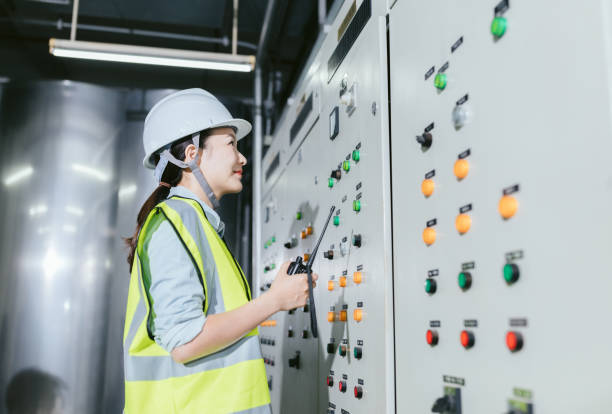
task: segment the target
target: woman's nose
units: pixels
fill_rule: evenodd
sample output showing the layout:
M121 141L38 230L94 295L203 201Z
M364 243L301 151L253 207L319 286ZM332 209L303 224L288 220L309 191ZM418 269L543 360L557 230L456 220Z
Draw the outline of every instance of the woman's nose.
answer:
M247 160L245 156L241 153L239 151L239 161L242 166L246 165L247 164Z

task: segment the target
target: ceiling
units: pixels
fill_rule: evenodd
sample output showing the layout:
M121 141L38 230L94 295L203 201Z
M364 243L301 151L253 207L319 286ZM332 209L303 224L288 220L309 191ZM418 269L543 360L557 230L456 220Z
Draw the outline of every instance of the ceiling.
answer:
M225 98L251 101L253 87L253 73L242 73L90 61L52 57L48 51L48 40L52 37L69 39L72 14L72 0L0 0L0 76L15 81L24 81L44 79L67 79L118 87L141 88L173 88L203 87ZM94 41L194 50L231 53L231 40L233 9L233 0L183 0L179 1L157 0L80 0L79 4L77 40ZM283 103L290 92L318 34L317 0L279 0L270 27L266 71L280 71L282 80L275 99ZM255 55L268 0L248 0L239 2L238 31L238 53ZM333 1L327 0L328 9Z

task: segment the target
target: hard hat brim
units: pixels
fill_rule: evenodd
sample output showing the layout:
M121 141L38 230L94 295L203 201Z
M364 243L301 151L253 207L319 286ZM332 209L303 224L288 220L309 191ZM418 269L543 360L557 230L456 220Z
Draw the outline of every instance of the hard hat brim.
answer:
M248 121L241 119L235 118L220 123L209 126L206 130L216 128L227 126L228 127L234 127L236 131L236 137L237 141L238 141L245 137L250 133L252 129L252 125ZM146 155L143 160L143 164L145 168L151 169L155 169L155 165L153 161L153 156L162 148L158 148L151 153Z

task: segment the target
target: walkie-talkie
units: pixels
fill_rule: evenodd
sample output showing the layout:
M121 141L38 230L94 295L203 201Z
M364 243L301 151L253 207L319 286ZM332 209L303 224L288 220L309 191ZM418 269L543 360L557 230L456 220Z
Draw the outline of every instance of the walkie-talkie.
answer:
M295 261L291 262L286 273L290 275L297 274L306 273L308 278L310 318L311 322L311 330L314 338L318 337L317 323L316 316L316 311L313 293L312 268L311 268L317 253L318 249L329 223L336 206L332 206L328 217L317 242L310 256L308 261L304 264L301 256L298 256Z

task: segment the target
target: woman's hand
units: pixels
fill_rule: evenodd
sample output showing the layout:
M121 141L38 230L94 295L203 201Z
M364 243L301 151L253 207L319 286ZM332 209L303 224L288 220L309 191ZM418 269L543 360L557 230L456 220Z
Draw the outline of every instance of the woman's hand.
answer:
M281 310L289 310L304 306L307 302L309 295L307 274L302 274L288 275L287 270L291 262L287 260L280 268L275 279L270 288L269 293L274 299L280 311ZM312 273L313 283L314 288L319 275Z

